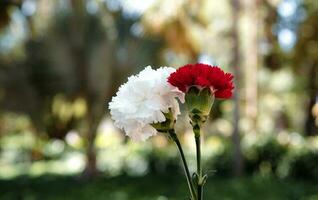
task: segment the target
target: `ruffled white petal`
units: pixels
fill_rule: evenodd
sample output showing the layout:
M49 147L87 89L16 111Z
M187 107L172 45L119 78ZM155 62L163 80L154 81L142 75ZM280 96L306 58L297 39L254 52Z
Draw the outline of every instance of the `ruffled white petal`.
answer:
M171 109L175 117L180 113L178 101L175 98L179 98L181 102L184 102L184 94L175 87L171 85L167 82L168 76L176 70L170 67L162 67L154 71L150 66L148 66L137 75L129 77L127 82L120 87L116 95L109 104L110 111L112 119L115 121L115 126L124 130L126 135L137 141L143 141L157 133L157 131L149 124L163 122L166 120L164 114Z

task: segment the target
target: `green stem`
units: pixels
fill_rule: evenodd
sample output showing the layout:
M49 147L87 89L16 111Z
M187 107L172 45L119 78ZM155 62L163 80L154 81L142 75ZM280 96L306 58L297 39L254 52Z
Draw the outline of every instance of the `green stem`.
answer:
M174 130L170 130L169 133L171 137L174 141L176 144L178 148L179 153L182 160L183 165L187 181L187 182L191 196L191 198L192 200L196 200L196 196L194 187L192 183L190 174L189 170L188 165L185 158L181 144Z
M194 126L193 129L195 136L196 149L197 165L197 181L198 179L197 188L197 194L198 199L196 200L203 200L203 178L202 173L201 156L201 142L200 131L200 127L198 126Z

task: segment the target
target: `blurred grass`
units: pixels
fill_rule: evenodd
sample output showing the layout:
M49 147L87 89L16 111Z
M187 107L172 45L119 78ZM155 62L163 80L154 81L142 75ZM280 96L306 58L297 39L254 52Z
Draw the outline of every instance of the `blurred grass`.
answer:
M186 187L184 183L183 176L155 175L149 175L142 177L137 177L121 176L113 178L102 177L92 180L83 180L73 176L66 176L47 175L39 177L33 178L25 176L9 180L0 180L0 199L3 200L82 200L161 200L175 200L186 199L187 194ZM318 184L313 182L308 182L289 180L281 180L274 178L264 178L256 177L232 178L219 178L215 177L210 179L206 187L205 199L210 200L216 199L227 200L248 200L252 199L265 200L314 200L318 199Z

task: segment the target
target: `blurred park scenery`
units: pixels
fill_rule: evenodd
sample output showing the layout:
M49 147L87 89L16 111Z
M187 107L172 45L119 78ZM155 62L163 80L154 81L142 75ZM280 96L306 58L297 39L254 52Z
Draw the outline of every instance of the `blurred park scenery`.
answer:
M121 131L115 128L109 116L108 103L119 87L131 75L137 73L147 65L180 67L185 64L200 62L219 66L235 75L235 95L231 100L214 102L212 113L204 129L203 159L209 178L204 195L206 199L318 200L318 0L0 0L0 200L58 200L62 199L157 200L185 199L188 195L187 188L177 150L166 136L160 134L145 142L134 142L127 139ZM187 124L188 116L181 116L176 125L192 172L195 168L193 135Z

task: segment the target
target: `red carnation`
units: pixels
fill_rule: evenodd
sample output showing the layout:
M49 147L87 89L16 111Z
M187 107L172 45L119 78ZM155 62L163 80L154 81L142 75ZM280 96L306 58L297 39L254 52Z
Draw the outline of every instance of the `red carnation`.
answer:
M235 88L232 81L234 76L230 73L226 73L218 67L205 64L198 63L196 64L189 64L179 68L176 72L173 73L169 76L168 81L171 85L176 86L180 90L186 93L188 88L192 86L198 86L201 88L209 87L214 94L216 98L230 98L232 95L232 90Z

